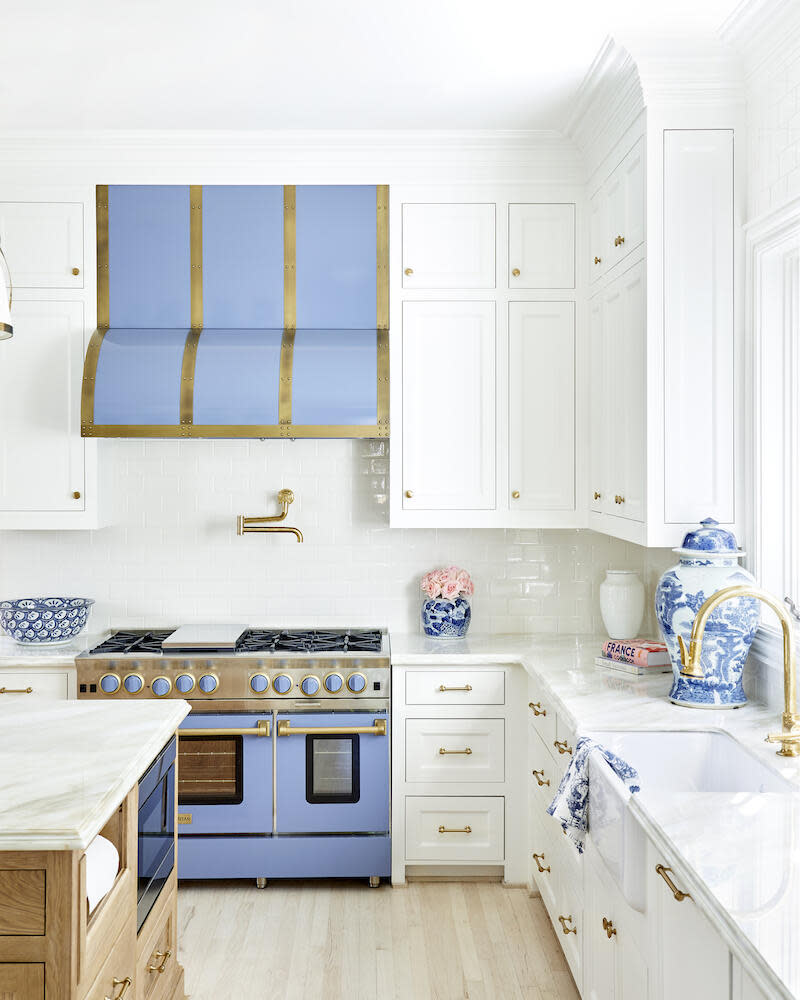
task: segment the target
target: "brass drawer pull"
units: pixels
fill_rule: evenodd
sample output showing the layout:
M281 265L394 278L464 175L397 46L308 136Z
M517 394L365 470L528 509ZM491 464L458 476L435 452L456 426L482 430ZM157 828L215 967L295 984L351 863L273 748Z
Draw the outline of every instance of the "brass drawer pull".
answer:
M550 786L550 779L545 779L544 774L545 774L544 770L533 770L532 774L536 779L539 786Z
M277 726L277 733L278 737L297 735L350 735L354 734L361 735L372 735L385 736L387 732L387 723L385 719L376 719L372 726L360 726L300 727L294 727L290 720L279 720Z
M121 990L115 997L106 997L105 1000L123 1000L132 984L132 978L128 976L123 979L116 978L112 979L112 986L114 989L119 986L123 986Z
M28 694L33 693L33 689L31 686L21 689L9 689L5 687L0 688L0 694Z
M594 258L594 264L596 265L600 263L601 263L601 258L596 256Z
M463 686L446 686L441 684L438 690L441 692L450 692L457 691L471 692L473 689L471 685L467 684Z
M601 499L601 493L598 491L594 491L593 494L593 500L597 500Z
M172 954L171 950L169 949L163 952L157 950L154 954L154 959L156 960L161 959L160 964L156 965L150 965L146 968L148 972L153 973L163 974L165 970L166 965Z
M608 939L610 939L617 934L617 929L613 927L613 922L609 920L605 917L603 917L602 923L604 931L606 932Z
M679 890L670 877L672 869L661 864L655 866L656 871L666 883L676 900L681 901L692 898L690 894Z
M565 917L560 915L558 919L561 924L562 928L562 932L566 935L570 933L577 934L577 929L574 927L568 927L566 926L568 922L572 921L572 916Z
M624 496L620 495L615 495L614 499L616 504L622 504L626 501L625 500Z
M617 246L623 245L625 243L625 239L623 235L619 235L615 238L615 242L614 245Z
M532 703L534 702L529 702L529 707L533 712L534 716L546 716L547 714L546 709L543 709L540 702Z
M560 754L573 754L573 748L569 746L567 740L561 741L555 740L553 745L557 749Z
M471 755L473 751L470 747L466 747L465 749L461 750L450 750L440 747L438 751L440 755L445 755L449 754L458 755Z
M470 826L468 825L463 828L447 828L443 825L439 825L438 830L439 834L453 833L466 834L471 834L472 831Z
M247 728L201 728L179 729L177 734L179 737L226 736L245 736L266 737L270 736L271 728L271 724L269 720L260 720L255 727Z
M535 853L532 856L536 862L539 873L549 873L551 870L550 866L544 866L540 863L546 858L544 853L539 854Z

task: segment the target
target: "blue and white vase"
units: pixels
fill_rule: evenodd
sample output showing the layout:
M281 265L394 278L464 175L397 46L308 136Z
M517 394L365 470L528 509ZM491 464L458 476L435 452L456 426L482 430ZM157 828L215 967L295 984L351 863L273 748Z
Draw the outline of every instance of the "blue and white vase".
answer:
M452 600L442 598L426 599L422 605L421 615L424 634L429 637L443 639L458 639L465 636L469 628L471 617L471 608L469 600L465 597L460 596Z
M682 677L678 635L682 636L688 649L694 619L702 604L717 591L727 587L755 583L754 576L738 565L738 559L744 555L731 532L719 527L717 520L706 518L699 529L686 533L682 547L673 550L680 556L678 564L665 572L657 585L655 597L656 616L670 654L674 678L669 697L673 703L694 708L725 709L740 707L747 702L742 683L743 667L760 620L759 602L754 598L743 596L723 602L708 619L702 642L701 659L703 678Z

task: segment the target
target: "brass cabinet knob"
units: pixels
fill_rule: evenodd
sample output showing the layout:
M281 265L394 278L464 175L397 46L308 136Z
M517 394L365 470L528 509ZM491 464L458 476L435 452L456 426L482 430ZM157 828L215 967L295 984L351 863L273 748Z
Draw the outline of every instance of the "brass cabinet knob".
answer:
M614 499L616 504L622 504L626 501L625 500L624 496L620 495L615 495Z
M597 256L595 256L594 259L594 264L596 265L600 263L601 263L602 258Z
M80 274L80 269L77 267L73 267L72 269L72 273L75 277L76 276Z
M624 236L618 235L615 239L614 245L617 246L623 245L625 243L625 239Z
M81 498L81 493L78 491L74 491L72 494L73 499L77 500Z
M410 499L413 498L413 491L411 490L406 490L405 493L405 497Z
M405 275L410 276L414 273L413 268L409 267L406 267L404 271Z
M511 274L515 277L519 277L521 273L519 268L513 268Z
M601 493L597 491L594 491L593 495L593 499L598 501L601 497Z
M519 499L520 497L520 491L516 490L514 490L511 495L513 499Z
M605 917L603 917L602 922L603 928L606 933L608 938L610 939L617 934L617 929L613 927L613 922Z

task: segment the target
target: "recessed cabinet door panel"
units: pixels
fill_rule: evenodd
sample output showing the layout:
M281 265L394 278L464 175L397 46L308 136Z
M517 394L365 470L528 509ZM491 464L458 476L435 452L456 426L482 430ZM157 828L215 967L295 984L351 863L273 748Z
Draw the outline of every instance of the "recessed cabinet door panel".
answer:
M609 489L610 454L609 405L609 376L611 364L604 322L604 303L602 294L598 294L589 302L590 318L590 391L591 401L590 424L590 462L589 503L592 510L599 512L607 509Z
M509 304L509 408L511 509L570 510L575 507L575 308L572 302L518 302Z
M505 780L505 725L503 719L406 719L406 782L497 782Z
M645 181L644 140L642 137L626 155L610 176L604 188L605 197L607 244L605 248L609 267L615 265L643 242L645 221Z
M590 281L596 281L605 271L609 261L606 213L606 202L604 193L601 188L592 197L589 203L590 247Z
M83 207L82 203L22 202L0 202L0 246L7 258L15 288L84 288L83 239Z
M465 204L447 203L411 204L403 204L403 287L407 289L464 288L495 288L495 205L478 203Z
M83 304L79 302L32 302L15 300L12 313L15 336L3 344L3 362L0 366L0 398L3 402L3 418L0 438L0 510L19 511L72 511L84 509L84 443L80 435L80 392L83 362Z
M493 509L495 505L495 307L493 302L405 302L403 308L402 358L403 374L403 509Z
M509 267L508 284L511 289L547 288L552 289L572 289L575 285L575 204L543 204L509 204Z

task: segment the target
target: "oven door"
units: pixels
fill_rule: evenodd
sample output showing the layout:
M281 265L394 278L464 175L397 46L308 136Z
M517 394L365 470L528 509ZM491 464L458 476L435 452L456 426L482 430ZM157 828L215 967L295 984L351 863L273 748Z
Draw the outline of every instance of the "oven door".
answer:
M385 713L308 713L278 715L276 749L276 828L278 833L387 833L389 829L390 767L388 718Z
M178 779L178 814L179 834L223 834L272 833L272 757L271 716L263 714L190 713L179 728Z

